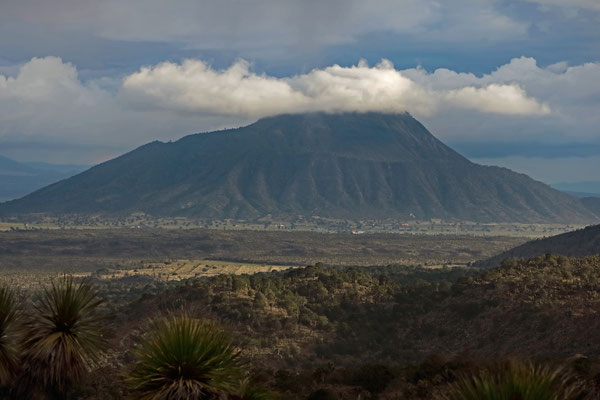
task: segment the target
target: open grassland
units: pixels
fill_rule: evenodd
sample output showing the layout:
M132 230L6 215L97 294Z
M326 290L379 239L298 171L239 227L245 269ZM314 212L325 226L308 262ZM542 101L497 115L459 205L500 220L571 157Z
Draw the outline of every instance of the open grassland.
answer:
M143 264L138 267L126 268L110 268L98 270L96 276L100 279L115 279L138 276L151 277L156 280L165 281L179 280L193 278L213 276L224 274L231 274L235 275L252 274L262 272L268 272L281 271L295 267L293 266L272 265L251 263L239 263L226 261L212 260L174 260L176 261L156 262Z
M368 266L398 264L436 267L444 265L466 264L493 255L522 243L525 239L512 237L486 237L466 235L402 235L385 233L356 235L348 234L330 234L309 232L227 231L204 229L171 230L165 229L74 229L70 230L40 230L0 232L0 270L6 279L15 279L26 283L31 280L40 281L37 277L64 272L87 273L119 277L142 275L162 280L176 280L208 274L262 272L294 266L300 266L322 262L329 265Z

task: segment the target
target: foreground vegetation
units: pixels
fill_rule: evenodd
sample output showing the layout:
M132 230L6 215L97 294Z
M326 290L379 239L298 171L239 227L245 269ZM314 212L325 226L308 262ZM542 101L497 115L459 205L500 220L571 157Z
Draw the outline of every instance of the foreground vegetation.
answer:
M144 277L130 277L109 281L78 281L68 277L56 280L40 292L18 294L6 289L0 293L2 343L21 342L18 353L0 350L5 371L16 370L23 382L43 382L36 387L58 388L59 392L44 391L46 396L77 399L110 399L137 398L156 389L146 378L168 370L178 355L207 354L202 348L213 347L209 363L197 356L186 360L185 377L167 373L171 383L160 385L188 395L195 382L201 382L203 397L225 391L230 398L341 399L370 398L395 399L469 399L487 392L510 393L497 398L516 398L514 393L530 393L522 399L547 398L568 399L595 398L600 372L599 322L595 316L600 303L600 256L577 259L550 255L527 260L506 260L501 267L486 271L456 268L429 269L394 266L362 268L329 267L319 264L294 270L252 275L224 275L173 282L158 282ZM39 340L60 327L61 346L52 347L64 352L73 344L59 319L73 319L76 314L84 336L104 340L99 353L95 339L79 342L83 346L73 353L81 359L68 368L24 361L52 353L39 347L53 342ZM207 384L206 378L196 378L215 366L214 384ZM72 304L78 299L76 308L59 308L58 300ZM555 397L542 397L551 391Z

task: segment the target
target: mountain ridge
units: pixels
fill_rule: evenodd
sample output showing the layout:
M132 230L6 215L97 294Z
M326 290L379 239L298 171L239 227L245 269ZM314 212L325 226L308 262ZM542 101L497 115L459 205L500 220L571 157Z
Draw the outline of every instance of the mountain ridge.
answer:
M68 179L51 185L21 199L0 205L0 214L10 214L34 212L127 214L133 212L143 212L154 215L249 219L270 215L281 217L316 215L337 218L388 218L409 219L411 214L420 219L438 218L490 222L514 221L529 222L578 222L594 220L598 216L576 199L528 177L500 167L482 166L471 162L438 140L420 123L408 114L350 113L337 114L309 113L265 118L245 127L185 136L178 141L166 143L155 141Z

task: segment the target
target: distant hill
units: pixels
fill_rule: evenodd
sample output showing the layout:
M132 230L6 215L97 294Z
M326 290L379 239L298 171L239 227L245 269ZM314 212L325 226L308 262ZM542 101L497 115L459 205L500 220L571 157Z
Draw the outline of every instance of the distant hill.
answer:
M20 164L22 164L40 171L56 172L57 173L72 176L84 171L90 168L90 165L68 164L56 164L41 162L24 162Z
M596 197L600 198L600 195L599 195L595 193L581 192L565 190L561 190L562 192L575 197L581 198L592 197Z
M20 198L36 190L63 179L79 173L88 168L87 166L73 165L60 165L44 163L20 163L0 155L0 202Z
M596 221L599 217L577 199L508 169L474 164L438 140L422 125L408 114L354 113L337 114L311 113L266 118L242 128L187 136L173 143L152 142L120 157L92 168L76 176L49 186L23 198L0 206L0 214L34 213L99 213L115 215L143 212L154 215L249 219L270 215L277 218L292 218L298 215L354 219L373 218L423 219L436 218L480 221L561 222L571 223Z
M566 182L551 184L550 186L556 189L573 195L579 197L600 197L600 181L580 181L578 182Z
M550 253L566 256L581 257L600 254L600 225L595 225L578 230L546 238L533 240L490 258L476 263L475 266L488 267L495 267L501 264L504 259L511 258L529 258Z

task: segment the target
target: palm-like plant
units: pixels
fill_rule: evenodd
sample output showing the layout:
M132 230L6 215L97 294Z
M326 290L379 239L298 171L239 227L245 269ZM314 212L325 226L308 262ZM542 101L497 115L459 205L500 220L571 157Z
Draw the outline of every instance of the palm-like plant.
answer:
M103 302L97 297L97 292L88 279L76 283L71 275L65 275L57 279L53 279L49 286L45 287L41 297L35 306L35 312L29 316L24 326L23 355L23 376L39 387L44 387L49 391L60 396L67 392L71 385L81 379L82 375L90 368L99 355L103 343L99 323L104 318L96 315L96 309Z
M521 362L513 360L500 367L497 371L485 370L474 376L467 377L452 386L448 395L442 398L449 400L511 400L515 399L524 400L566 400L575 399L581 392L581 387L573 381L572 377L561 368L555 368L537 365L531 362Z
M4 286L0 286L0 386L6 386L10 383L17 368L17 355L15 343L15 329L20 315L18 310L16 294L14 290Z
M184 400L216 398L219 394L230 392L235 389L241 376L240 365L238 361L239 352L233 347L230 337L222 329L211 323L184 315L171 315L154 320L148 333L136 351L138 362L129 375L129 382L135 391L140 395L135 398L158 400Z

